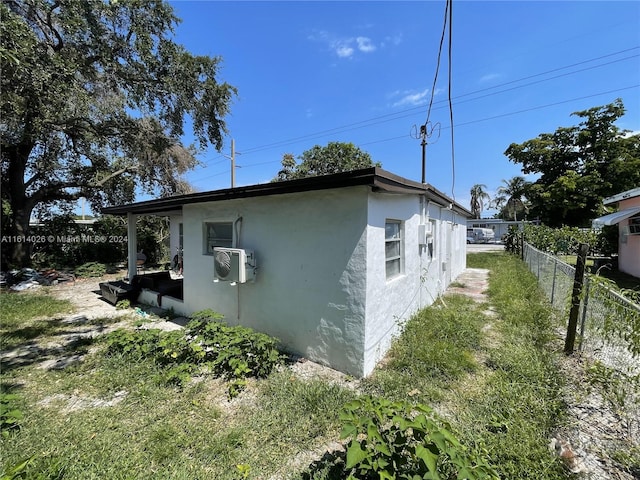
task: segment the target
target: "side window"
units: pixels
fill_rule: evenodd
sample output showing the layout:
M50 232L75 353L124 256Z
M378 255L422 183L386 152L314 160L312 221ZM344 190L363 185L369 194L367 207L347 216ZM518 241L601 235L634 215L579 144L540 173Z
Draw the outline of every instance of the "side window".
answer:
M212 255L214 251L214 247L232 247L233 243L233 224L230 222L205 222L203 226L204 234L204 248L203 254L208 255Z
M385 250L386 272L386 278L390 279L401 274L402 272L402 224L400 221L392 220L386 220L385 225Z

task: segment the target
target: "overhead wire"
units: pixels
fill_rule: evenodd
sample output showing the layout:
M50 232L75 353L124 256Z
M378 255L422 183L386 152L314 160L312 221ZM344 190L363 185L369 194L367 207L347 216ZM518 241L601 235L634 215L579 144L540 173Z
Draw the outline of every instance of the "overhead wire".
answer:
M448 94L449 116L451 128L450 136L451 138L451 152L452 174L452 198L455 203L455 194L454 190L455 186L455 153L454 130L454 125L452 101L451 97L452 89L452 10L453 4L452 0L447 0L449 7L449 24L448 59Z
M640 88L640 84L635 84L629 86L596 93L555 102L492 116L473 120L466 122L456 124L455 127L462 127L519 114L551 107L599 96L606 95L636 88ZM358 144L359 147L402 139L408 139L407 134L391 137ZM250 168L270 164L281 163L280 159L242 165L242 168ZM210 175L193 180L191 183L197 183L203 180L230 173L228 169L227 171ZM441 128L445 130L452 128L450 126Z
M445 6L444 18L442 31L439 44L435 71L434 78L430 94L430 99L428 108L427 112L427 116L424 124L425 126L429 123L431 110L433 103L439 70L442 50L445 35L446 31L447 21L447 16L449 8L449 0L447 0Z
M303 135L242 150L244 154L250 154L280 146L284 146L296 143L301 140L321 137L331 133L341 133L411 116L415 112L423 109L423 104L410 108L378 116L348 124ZM455 100L523 81L552 73L617 55L631 51L640 49L640 45L629 48L542 72L459 95L451 98ZM521 85L454 103L457 104L469 102L521 88L586 71L635 58L640 55L638 54L589 67ZM225 158L214 163L208 163L224 156L219 155L207 160L202 160L206 167L226 162ZM444 103L448 100L439 100L431 103L436 104Z

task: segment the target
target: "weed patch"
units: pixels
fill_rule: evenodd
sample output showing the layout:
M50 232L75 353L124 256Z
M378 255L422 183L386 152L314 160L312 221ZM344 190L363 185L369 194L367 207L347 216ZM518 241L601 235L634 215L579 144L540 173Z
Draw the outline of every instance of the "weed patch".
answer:
M232 399L246 386L246 377L266 377L283 359L277 348L277 340L246 327L231 327L219 322L220 316L209 310L194 315L184 330L168 332L157 330L117 330L106 337L106 352L108 356L121 354L137 360L149 358L164 367L162 371L165 383L180 386L185 384L194 373L209 373L230 379L229 394Z

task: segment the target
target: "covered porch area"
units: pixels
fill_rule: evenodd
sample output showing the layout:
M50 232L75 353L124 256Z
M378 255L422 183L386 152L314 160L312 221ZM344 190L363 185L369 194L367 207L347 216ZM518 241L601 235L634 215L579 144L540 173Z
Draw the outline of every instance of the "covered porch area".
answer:
M135 293L135 301L142 304L182 313L185 309L184 304L183 236L182 213L182 205L174 205L169 208L163 208L151 205L145 206L146 201L134 206L122 207L112 207L105 209L103 213L127 217L127 274L128 284ZM141 261L141 252L138 245L137 232L137 222L141 216L169 217L169 267L154 268Z

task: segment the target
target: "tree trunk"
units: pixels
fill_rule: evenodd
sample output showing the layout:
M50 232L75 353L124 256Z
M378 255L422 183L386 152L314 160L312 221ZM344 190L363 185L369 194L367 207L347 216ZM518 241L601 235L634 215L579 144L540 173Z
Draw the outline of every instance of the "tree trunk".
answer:
M17 268L27 267L31 266L31 258L32 244L25 241L29 238L30 229L29 225L31 209L24 206L20 207L15 205L16 202L12 202L13 219L9 231L10 235L9 242L5 243L5 247L9 248L8 262L10 267Z
M8 255L3 255L10 267L17 268L27 267L31 265L31 244L26 243L30 229L29 224L30 218L34 205L32 199L27 196L25 178L25 171L28 158L33 146L27 140L6 149L5 153L9 158L9 166L7 170L7 182L2 186L6 189L4 197L8 199L11 210L11 218L9 228L10 237L3 247L8 249Z

